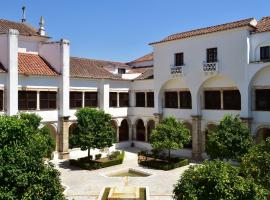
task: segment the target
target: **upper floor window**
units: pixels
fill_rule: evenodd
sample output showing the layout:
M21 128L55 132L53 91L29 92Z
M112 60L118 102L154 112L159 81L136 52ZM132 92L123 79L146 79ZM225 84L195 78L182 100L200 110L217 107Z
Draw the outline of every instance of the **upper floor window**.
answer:
M270 111L270 89L258 89L255 91L256 99L255 97L256 103L256 110L261 111Z
M117 92L110 92L109 97L109 103L110 107L117 107Z
M119 94L119 107L129 107L129 93L125 92L127 93L122 93L124 92L120 93Z
M126 73L126 69L122 68L118 68L118 74L125 74Z
M214 109L218 110L221 109L221 92L219 91L204 91L204 102L205 106L204 104L205 109Z
M83 103L83 99L82 92L70 92L70 107L71 109L80 108L84 105L82 105Z
M19 91L18 94L18 109L21 110L36 110L37 108L37 92L35 91Z
M98 107L98 93L96 92L85 92L85 102L84 100L85 105L83 106L88 107Z
M210 63L217 62L217 48L208 48L207 51L207 63Z
M3 90L0 90L0 111L3 111L4 109L4 94Z
M260 47L260 60L263 60L261 61L266 60L270 60L270 46L262 46L264 47Z
M176 53L175 56L175 66L183 66L184 64L184 53Z
M148 92L146 93L147 95L147 107L154 107L154 92Z
M178 93L176 92L165 92L165 108L178 108Z
M180 91L180 108L183 109L191 109L192 107L191 95L190 91Z
M57 92L49 91L41 91L40 94L40 108L41 110L50 109L56 109L57 107Z
M223 109L226 110L241 110L241 96L239 90L224 90L223 93Z
M136 95L136 107L145 107L145 93L143 92L137 92Z

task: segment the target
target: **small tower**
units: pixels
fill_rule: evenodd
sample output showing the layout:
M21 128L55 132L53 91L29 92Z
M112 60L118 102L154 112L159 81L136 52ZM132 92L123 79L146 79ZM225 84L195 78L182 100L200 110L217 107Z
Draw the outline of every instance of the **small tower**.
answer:
M39 32L38 30L39 34L39 35L44 36L46 35L45 28L44 26L45 22L43 16L40 17L39 28Z
M22 23L26 22L26 8L24 5L22 8L22 17L21 21Z

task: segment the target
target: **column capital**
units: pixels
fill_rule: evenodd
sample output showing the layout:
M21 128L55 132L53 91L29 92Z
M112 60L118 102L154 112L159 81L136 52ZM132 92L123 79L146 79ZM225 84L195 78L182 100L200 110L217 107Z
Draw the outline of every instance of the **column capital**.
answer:
M15 29L9 29L7 33L9 34L7 35L17 35L18 36L19 35L19 31Z
M191 115L191 118L194 119L201 119L202 117L202 115Z

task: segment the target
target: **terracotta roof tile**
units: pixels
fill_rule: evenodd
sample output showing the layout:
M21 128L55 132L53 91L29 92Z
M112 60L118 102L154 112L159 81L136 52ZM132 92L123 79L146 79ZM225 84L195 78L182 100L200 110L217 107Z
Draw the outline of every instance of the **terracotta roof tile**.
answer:
M48 62L47 62L37 54L19 53L18 56L18 68L19 74L29 75L48 76L55 76L59 75L49 64Z
M270 16L266 16L268 17L263 17L262 19L258 21L256 28L256 31L255 29L254 33L265 32L270 31Z
M148 68L139 76L134 80L142 80L153 79L154 78L154 74L153 67L150 67Z
M153 61L153 53L150 53L137 59L130 62L127 63L129 64L136 63L140 62Z
M176 40L191 37L206 34L213 33L215 32L228 30L242 27L249 26L253 27L254 28L253 22L254 18L247 18L249 19L245 19L233 22L223 24L199 29L191 30L192 31L183 32L171 35L163 39L163 40L151 43L150 44L150 45L160 43Z
M128 66L122 63L106 61L90 59L83 58L71 57L70 60L70 76L72 77L85 78L104 79L114 79L118 80L122 77L112 74L103 67L114 66L128 67Z
M18 30L20 35L28 36L32 36L47 37L45 36L40 36L35 28L30 25L26 23L15 22L3 19L0 19L0 33L7 33L9 29L14 29Z

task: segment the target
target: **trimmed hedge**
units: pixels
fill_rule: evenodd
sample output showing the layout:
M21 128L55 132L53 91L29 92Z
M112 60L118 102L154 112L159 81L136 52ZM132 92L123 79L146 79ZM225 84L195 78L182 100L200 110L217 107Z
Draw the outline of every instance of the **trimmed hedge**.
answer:
M81 158L77 160L70 160L70 165L78 167L84 169L90 170L94 170L102 168L104 168L116 165L122 164L124 159L125 153L123 150L121 153L113 153L118 155L116 156L111 156L107 158L111 158L113 159L108 159L108 161L104 162L100 162L97 160L87 160L87 158Z

